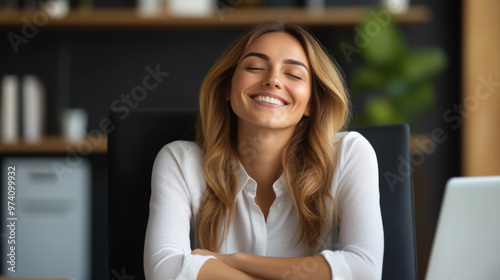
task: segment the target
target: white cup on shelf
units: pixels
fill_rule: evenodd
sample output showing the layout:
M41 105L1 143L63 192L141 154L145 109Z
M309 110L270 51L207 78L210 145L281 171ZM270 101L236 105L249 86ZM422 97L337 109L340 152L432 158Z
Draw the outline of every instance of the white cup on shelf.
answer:
M390 12L394 14L401 14L405 13L409 10L410 6L410 0L380 0L380 4L383 9L387 9Z
M87 112L83 109L79 108L73 108L69 109L65 109L61 111L61 117L62 133L64 137L68 140L72 142L83 140L87 132L88 116Z
M42 10L46 12L50 17L58 19L66 17L70 10L70 4L69 0L49 0L44 2L40 0Z
M212 0L167 0L168 5L167 6L169 13L176 16L197 16L201 17L210 15L212 13L214 5Z

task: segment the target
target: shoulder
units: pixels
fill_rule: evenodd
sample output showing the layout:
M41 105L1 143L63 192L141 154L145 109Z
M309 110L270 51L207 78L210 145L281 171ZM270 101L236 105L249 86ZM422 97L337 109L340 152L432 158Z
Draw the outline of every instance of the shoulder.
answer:
M163 146L162 150L166 150L171 151L174 153L180 154L189 153L187 154L196 153L201 153L201 150L199 145L192 141L177 140L169 143L164 146Z
M347 199L352 196L364 197L373 195L374 197L378 196L378 164L375 152L368 140L358 132L350 131L352 132L341 132L336 135L335 149L336 153L336 164L332 186L332 193L337 200L342 201Z
M160 187L167 185L171 187L174 186L185 186L191 197L198 198L204 189L203 164L203 158L201 149L195 142L185 141L174 141L164 146L157 155L153 165L152 176L152 185Z
M336 165L336 170L335 172L337 176L359 176L360 173L373 172L378 173L378 167L376 154L371 144L364 136L359 133L354 131L348 132L340 132L336 134L335 141Z
M337 155L341 156L345 156L355 154L362 154L366 155L370 154L374 154L373 148L369 141L362 135L360 133L353 131L347 132L340 132L336 134L335 139L335 148Z
M188 141L179 140L175 141L174 141L167 144L161 149L160 153L163 151L172 153L178 156L187 156L192 155L201 154L201 149L198 145L198 144L192 141Z
M182 141L174 141L165 145L158 153L155 160L155 165L171 164L175 163L181 168L188 168L193 165L200 165L202 161L202 153L201 149L195 142L189 141Z

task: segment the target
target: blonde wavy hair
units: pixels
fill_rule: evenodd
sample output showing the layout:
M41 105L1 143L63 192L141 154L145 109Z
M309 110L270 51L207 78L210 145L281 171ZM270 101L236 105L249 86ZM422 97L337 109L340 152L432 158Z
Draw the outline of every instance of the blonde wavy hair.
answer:
M337 226L337 213L334 199L330 191L336 160L334 145L334 135L346 125L349 114L349 102L342 76L333 60L314 37L304 28L295 24L273 21L262 23L235 41L218 59L208 73L202 83L199 97L200 113L197 135L197 141L202 149L204 159L203 170L207 186L196 220L196 234L201 248L213 251L218 251L226 237L234 214L237 185L238 152L236 139L237 119L227 98L231 88L232 76L247 47L261 35L272 32L285 32L297 39L304 49L310 63L312 79L311 83L310 116L302 118L296 126L295 132L282 153L280 170L284 173L297 215L300 240L305 240L312 250L324 242L321 235L325 228L325 221L332 221L332 227L325 229L330 232Z

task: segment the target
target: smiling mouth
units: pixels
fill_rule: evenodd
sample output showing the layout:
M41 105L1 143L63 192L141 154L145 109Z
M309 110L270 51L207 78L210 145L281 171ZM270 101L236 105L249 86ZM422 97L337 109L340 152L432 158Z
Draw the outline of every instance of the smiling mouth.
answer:
M267 96L258 95L252 98L256 101L258 101L263 102L276 105L282 106L287 105L283 101L276 98Z

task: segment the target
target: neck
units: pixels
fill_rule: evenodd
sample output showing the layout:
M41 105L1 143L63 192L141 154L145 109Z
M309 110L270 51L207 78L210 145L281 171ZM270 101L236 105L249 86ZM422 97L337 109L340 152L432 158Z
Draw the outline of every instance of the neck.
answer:
M279 178L280 174L281 155L284 148L290 139L293 133L293 129L273 129L257 127L239 122L237 137L239 158L247 173L256 181L258 185L271 187L274 182Z

